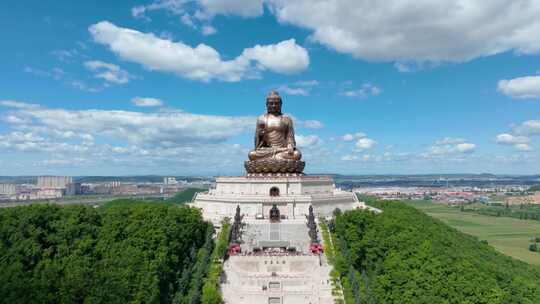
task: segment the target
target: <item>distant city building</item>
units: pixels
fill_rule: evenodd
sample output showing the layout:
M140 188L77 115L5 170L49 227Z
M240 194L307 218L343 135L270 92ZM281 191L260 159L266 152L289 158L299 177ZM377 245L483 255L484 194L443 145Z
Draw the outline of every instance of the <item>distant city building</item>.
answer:
M52 199L61 198L63 195L64 189L58 188L41 188L37 193L35 199ZM32 199L32 196L30 196L29 199Z
M65 194L66 195L78 195L82 194L81 185L81 183L71 183L66 185Z
M73 178L69 176L39 176L37 179L37 186L40 188L66 188L67 185L73 183Z
M166 185L174 185L178 184L178 182L175 177L164 177L163 180L163 184Z
M366 187L364 188L357 188L353 189L353 193L354 192L362 194L375 196L381 199L386 199L390 200L399 199L422 199L431 192L431 188L409 187Z
M112 188L117 188L121 186L122 184L122 182L118 181L113 181L109 183L109 186Z
M116 186L112 187L111 192L111 194L118 195L136 195L139 193L137 184L123 184Z
M16 194L16 188L15 184L0 184L0 195L11 195Z
M87 184L89 183L85 184L81 184L81 194L90 194L92 193L92 189L91 184Z

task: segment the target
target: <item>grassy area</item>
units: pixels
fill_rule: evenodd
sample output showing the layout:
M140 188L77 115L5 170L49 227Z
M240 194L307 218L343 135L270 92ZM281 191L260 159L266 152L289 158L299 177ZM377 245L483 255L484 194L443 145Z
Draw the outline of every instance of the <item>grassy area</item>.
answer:
M423 211L433 217L441 220L445 223L463 232L477 237L481 240L485 240L492 246L501 252L507 255L535 265L540 265L540 254L528 251L529 238L540 235L540 222L527 220L522 220L513 218L488 216L465 212L460 212L459 208L453 208L448 206L427 201L407 201L407 203Z
M519 219L530 220L535 220L540 221L540 205L528 205L530 204L504 206L504 204L498 205L487 205L479 203L475 203L473 204L468 204L464 206L464 211L488 216L505 217L510 217Z
M208 191L208 189L196 188L188 188L184 190L183 191L176 194L172 197L166 200L166 202L178 204L189 203L192 199L195 194L195 193Z
M153 204L162 204L171 205L182 204L190 202L193 197L195 193L207 191L206 189L196 188L188 188L184 190L165 200L155 199L151 198L142 200L142 199L129 198L119 199L114 199L103 204L102 207L107 208L114 206L123 205L152 203Z

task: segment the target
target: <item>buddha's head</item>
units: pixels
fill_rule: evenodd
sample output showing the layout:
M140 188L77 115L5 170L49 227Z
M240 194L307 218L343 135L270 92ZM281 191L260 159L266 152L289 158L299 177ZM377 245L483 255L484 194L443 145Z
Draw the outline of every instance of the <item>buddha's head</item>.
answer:
M281 112L282 100L277 91L271 90L267 96L266 101L267 112L271 114L281 114Z

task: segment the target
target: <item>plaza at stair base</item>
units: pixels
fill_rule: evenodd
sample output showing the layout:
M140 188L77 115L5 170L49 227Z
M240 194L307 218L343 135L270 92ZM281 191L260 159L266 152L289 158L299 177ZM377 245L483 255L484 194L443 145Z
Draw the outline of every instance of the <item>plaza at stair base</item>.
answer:
M297 176L254 176L220 177L216 178L216 185L207 192L197 193L190 204L192 207L201 208L204 219L212 221L217 227L224 217L232 218L238 205L245 219L261 219L268 218L270 210L274 205L278 208L283 219L304 219L308 213L309 206L313 206L314 212L317 217L326 217L331 216L333 211L338 208L344 211L359 208L366 208L365 204L359 200L354 193L342 190L336 187L333 180L330 176L318 176L301 175Z

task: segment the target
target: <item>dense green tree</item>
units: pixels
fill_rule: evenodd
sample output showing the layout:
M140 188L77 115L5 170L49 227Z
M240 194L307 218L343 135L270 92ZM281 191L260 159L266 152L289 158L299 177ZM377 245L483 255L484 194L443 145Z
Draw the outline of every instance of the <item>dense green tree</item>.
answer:
M96 209L83 206L60 207L53 205L37 205L25 207L7 208L0 210L0 297L4 303L169 303L179 288L184 288L179 283L196 262L196 258L190 258L189 253L202 247L207 241L210 225L202 220L200 212L194 209L157 204L131 203Z
M370 203L384 211L379 214L359 210L345 212L335 218L333 233L339 240L336 268L349 282L355 295L355 303L361 299L366 303L524 303L538 303L540 296L540 272L538 268L502 255L486 244L473 237L459 232L413 208L400 202L375 202Z

